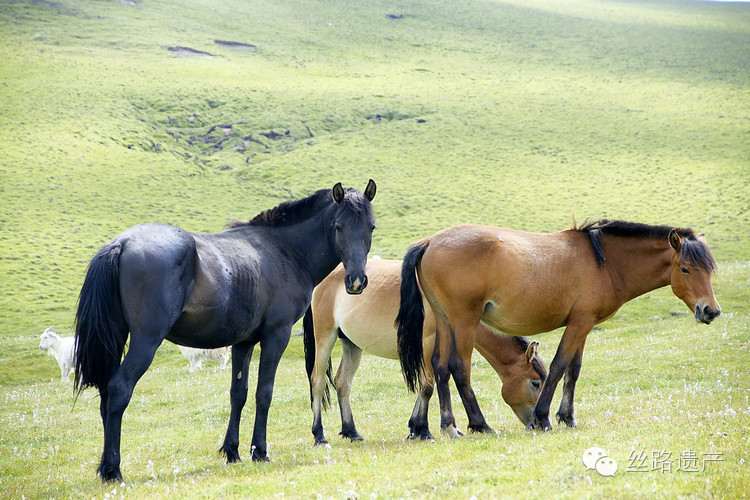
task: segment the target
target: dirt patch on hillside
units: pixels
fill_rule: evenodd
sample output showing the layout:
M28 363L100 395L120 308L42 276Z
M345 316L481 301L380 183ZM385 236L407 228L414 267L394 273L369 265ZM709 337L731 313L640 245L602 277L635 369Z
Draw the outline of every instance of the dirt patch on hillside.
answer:
M222 47L237 50L245 50L254 51L258 48L256 45L247 43L232 41L218 40L214 40L214 43Z
M207 52L198 50L188 47L178 46L173 47L168 47L168 50L176 57L215 57L215 55Z

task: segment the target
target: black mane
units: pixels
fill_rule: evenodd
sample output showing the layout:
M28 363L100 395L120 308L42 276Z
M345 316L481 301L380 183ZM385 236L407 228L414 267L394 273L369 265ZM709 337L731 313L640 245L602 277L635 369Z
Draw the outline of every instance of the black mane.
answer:
M680 250L683 261L696 268L702 268L710 272L715 271L716 263L708 247L700 240L696 236L693 230L689 228L680 228L663 225L653 225L615 220L602 219L597 221L587 221L579 227L574 227L572 230L588 233L597 262L601 268L607 263L603 253L601 242L602 235L606 234L623 237L640 238L667 239L671 231L675 230L679 236L683 238Z
M284 202L273 208L263 211L248 222L242 221L232 221L228 224L228 228L232 228L244 226L260 226L271 227L290 226L309 219L311 214L318 213L334 202L330 189L321 189L306 198ZM355 213L374 220L371 204L366 202L366 198L354 189L347 188L342 203Z

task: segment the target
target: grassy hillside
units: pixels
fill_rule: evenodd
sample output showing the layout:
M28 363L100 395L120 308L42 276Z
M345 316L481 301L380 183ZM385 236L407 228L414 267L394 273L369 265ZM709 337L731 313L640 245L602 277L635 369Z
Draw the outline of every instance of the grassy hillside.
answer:
M629 304L588 341L578 407L581 428L544 436L524 432L493 394L497 379L479 369L475 386L490 423L508 433L424 446L401 442L413 399L404 392L396 364L366 357L357 380L362 398L354 406L369 440L362 446L333 441L331 450L312 448L299 340L294 338L280 369L269 431L274 464L223 467L215 454L228 419L228 375L208 371L194 377L206 391L194 395L175 346L163 346L125 416L123 471L129 486L115 495L179 496L248 495L247 484L261 496L426 496L435 491L463 496L540 495L561 491L574 497L593 495L736 496L748 490L747 390L750 213L750 8L747 3L495 0L450 1L188 0L180 1L16 0L0 2L0 388L0 421L9 431L0 436L0 497L98 497L113 491L97 485L93 475L101 444L94 392L86 392L73 409L70 388L57 386L55 364L37 350L39 332L51 325L69 329L86 265L98 247L128 227L146 221L171 223L195 232L217 232L231 218L248 219L264 209L339 182L362 189L372 177L379 187L375 205L378 224L371 253L399 259L411 242L452 224L475 222L543 232L561 230L590 216L686 226L704 233L721 267L714 286L726 314L708 328L693 324L682 305L666 289ZM630 473L607 479L581 469L580 454L596 442L618 458L621 467L633 450L721 451L725 460L700 473ZM560 333L541 335L545 359L551 360ZM247 408L241 442L249 444L252 407ZM325 419L331 436L337 417L334 410ZM159 427L158 443L148 432Z

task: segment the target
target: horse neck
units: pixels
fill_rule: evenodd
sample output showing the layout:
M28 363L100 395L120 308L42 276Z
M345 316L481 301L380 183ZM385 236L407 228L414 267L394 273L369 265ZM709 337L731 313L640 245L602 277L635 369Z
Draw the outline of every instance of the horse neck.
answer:
M512 336L495 333L480 323L475 340L475 347L479 352L490 364L503 381L512 375L513 367L520 362L526 362L525 352Z
M337 265L340 261L334 249L332 233L330 226L331 208L330 206L306 221L290 226L277 227L275 235L282 247L294 257L301 269L309 273L314 286L321 282Z
M623 296L625 302L643 294L670 284L671 276L672 253L671 248L666 241L648 238L633 238L614 236L607 236L613 243L606 246L605 255L606 260L605 269L609 271L615 286Z

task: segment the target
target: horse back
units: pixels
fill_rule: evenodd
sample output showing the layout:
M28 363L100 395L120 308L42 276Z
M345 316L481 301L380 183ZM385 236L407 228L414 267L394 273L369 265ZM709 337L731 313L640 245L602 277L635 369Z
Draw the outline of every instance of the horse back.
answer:
M398 359L396 332L394 321L398 313L400 297L399 292L400 283L401 261L378 259L372 259L367 262L368 287L359 295L349 295L345 291L343 266L339 265L314 291L312 305L316 325L325 325L320 334L316 327L315 336L334 333L339 329L353 343L370 354L389 359ZM434 318L425 301L425 342L429 344L430 353L434 337Z
M468 315L472 321L480 319L496 329L512 335L526 335L552 330L564 325L572 310L583 301L596 300L609 293L607 276L597 264L586 234L568 231L553 233L531 233L487 226L466 225L453 227L435 234L430 241L419 268L422 286L430 299L452 317Z

